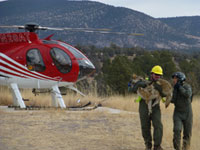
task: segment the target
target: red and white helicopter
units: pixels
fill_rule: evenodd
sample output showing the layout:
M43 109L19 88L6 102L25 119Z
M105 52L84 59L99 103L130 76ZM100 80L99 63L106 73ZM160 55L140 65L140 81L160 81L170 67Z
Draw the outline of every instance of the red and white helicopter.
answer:
M65 104L60 91L58 87L62 86L66 86L71 89L72 89L81 94L83 94L73 86L76 82L91 74L95 71L95 67L87 57L77 49L68 44L67 43L51 39L52 35L49 36L43 39L39 39L39 38L35 32L37 30L59 30L57 31L68 30L86 32L110 33L119 34L128 34L123 32L110 32L106 29L82 28L58 28L42 27L38 25L33 23L29 23L24 26L20 26L16 25L12 26L0 26L0 28L14 28L25 29L26 32L6 33L0 33L0 85L4 85L9 86L12 90L13 98L13 102L14 106L18 106L21 108L27 108L22 98L19 88L33 88L37 89L44 88L51 88L53 92L52 93L52 105L56 107L66 108ZM129 34L132 35L141 35L139 34Z

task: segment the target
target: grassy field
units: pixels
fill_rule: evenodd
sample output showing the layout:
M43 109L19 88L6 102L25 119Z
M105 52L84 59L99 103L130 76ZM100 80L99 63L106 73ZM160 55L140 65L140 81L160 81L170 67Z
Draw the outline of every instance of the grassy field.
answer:
M134 102L135 96L131 95L123 97L119 95L105 98L98 97L94 94L89 95L84 98L78 95L70 94L63 97L67 106L83 105L89 101L94 105L100 103L101 103L103 107L108 107L123 110L119 113L111 113L108 111L100 111L97 109L89 111L80 111L56 110L52 109L48 110L33 111L5 109L0 109L0 150L42 150L55 150L53 149L62 150L98 150L102 149L115 150L144 150L144 143L141 134L140 124L138 112L138 105L140 104ZM164 104L161 103L162 119L164 130L162 145L166 150L172 150L172 140L173 134L172 130L173 126L172 118L174 105L170 105L168 109L164 109ZM198 150L200 146L199 138L200 132L198 128L200 124L199 107L200 109L200 98L195 96L193 103L194 122L193 123L193 133L191 143L191 150ZM30 100L25 104L30 105L51 106L51 98L50 94L44 94L37 96L33 95L30 90L23 90L22 93L23 97ZM12 105L12 100L11 94L6 87L0 87L0 105ZM81 98L81 103L77 103L77 99Z

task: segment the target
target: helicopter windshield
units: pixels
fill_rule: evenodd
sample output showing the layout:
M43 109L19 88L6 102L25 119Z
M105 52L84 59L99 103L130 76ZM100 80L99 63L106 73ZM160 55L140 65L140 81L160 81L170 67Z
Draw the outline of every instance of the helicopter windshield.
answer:
M70 71L72 67L72 63L70 58L67 53L63 51L63 50L56 47L55 47L51 49L50 54L52 58L54 63L59 71L62 73L66 73L70 72Z
M85 56L83 54L73 47L67 44L63 43L60 42L59 44L67 49L77 58L85 58Z
M45 66L41 55L39 50L37 49L30 49L27 53L26 57L27 61L27 68L32 71L36 71L41 72L45 70Z

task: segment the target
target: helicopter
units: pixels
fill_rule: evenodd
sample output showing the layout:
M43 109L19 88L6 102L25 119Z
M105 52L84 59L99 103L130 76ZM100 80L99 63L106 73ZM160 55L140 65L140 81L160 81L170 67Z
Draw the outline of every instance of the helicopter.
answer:
M24 29L25 32L0 33L0 85L4 85L9 86L12 92L13 98L13 105L22 108L27 108L24 102L20 92L20 88L29 88L36 89L47 88L52 90L52 106L57 107L66 108L62 95L58 87L64 86L77 92L82 95L85 95L73 86L75 83L86 78L95 72L95 67L89 59L80 51L74 47L64 42L57 40L52 40L51 38L53 34L41 40L36 33L37 30L52 30L61 31L65 30L70 31L87 32L91 33L116 34L143 35L135 33L113 32L108 29L84 28L62 28L42 27L35 23L29 23L22 26L20 25L14 25L10 26L6 25L0 25L0 28L13 28Z

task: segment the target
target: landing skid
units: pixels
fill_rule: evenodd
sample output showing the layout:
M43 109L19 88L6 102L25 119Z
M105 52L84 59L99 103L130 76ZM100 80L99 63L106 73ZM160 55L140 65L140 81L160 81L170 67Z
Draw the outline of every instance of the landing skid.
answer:
M14 110L48 110L50 109L55 110L59 109L73 111L78 111L91 110L95 109L99 106L97 105L93 106L89 106L91 105L91 102L86 103L85 105L81 106L73 107L75 106L70 107L66 107L65 109L58 107L42 106L26 106L26 108L21 108L18 106L8 106L8 108L14 108Z

